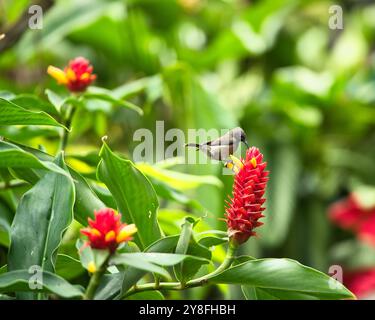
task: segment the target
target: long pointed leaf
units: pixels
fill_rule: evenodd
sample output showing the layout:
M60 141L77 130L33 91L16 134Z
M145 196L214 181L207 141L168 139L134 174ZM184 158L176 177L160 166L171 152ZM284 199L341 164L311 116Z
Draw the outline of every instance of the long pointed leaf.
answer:
M120 211L125 218L127 223L132 223L136 224L138 231L135 236L135 240L139 247L143 249L161 237L161 231L158 224L156 215L159 204L155 191L148 179L138 170L130 160L120 158L112 152L104 141L100 154L101 160L98 166L97 174L99 179L104 182L114 197Z
M289 259L260 259L258 260L251 260L235 266L225 271L210 279L208 283L227 284L237 284L250 286L262 289L267 289L276 290L280 296L280 291L285 291L285 294L297 293L307 295L321 299L337 299L354 298L354 295L340 283L319 271L301 264L296 261Z
M66 129L63 125L59 123L52 117L46 113L41 111L40 112L32 111L23 108L11 102L4 99L0 98L0 125L45 125L62 127Z
M11 271L30 268L32 266L36 265L45 270L53 272L56 258L57 249L61 241L63 231L68 227L72 220L73 207L75 196L73 181L65 176L54 173L48 173L31 189L25 193L20 202L11 229L11 242L8 259L8 267ZM59 156L56 161L60 166L67 170L61 156Z
M72 285L68 282L62 278L52 273L44 271L45 272L41 272L40 277L38 283L42 287L39 290L30 288L30 283L37 284L33 282L33 273L29 273L28 270L19 270L15 271L9 272L0 275L0 292L20 292L29 291L37 293L38 292L47 292L54 293L61 297L66 298L75 298L82 297L83 293L76 287Z

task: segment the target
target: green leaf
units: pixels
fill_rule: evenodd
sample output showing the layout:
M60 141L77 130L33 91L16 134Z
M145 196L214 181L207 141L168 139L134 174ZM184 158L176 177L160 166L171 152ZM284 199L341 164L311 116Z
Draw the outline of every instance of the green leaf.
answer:
M114 297L118 298L141 279L147 272L147 271L131 267L128 267L125 272L121 272L116 274L109 275L105 275L104 280L98 289L95 298L100 300L113 298ZM145 249L145 252L151 252L172 253L177 245L178 240L179 236L170 236L158 240Z
M0 275L7 272L8 268L7 269L7 265L2 265L4 266L0 267Z
M37 293L40 292L47 292L56 294L63 298L78 298L83 296L83 293L76 287L72 285L68 282L62 278L52 273L45 271L39 274L40 278L35 278L35 280L40 279L38 282L34 281L33 276L33 272L29 272L28 270L18 270L5 273L0 276L0 292L6 293L9 292L21 292L28 291ZM29 284L38 285L42 286L40 290L36 289L31 289ZM36 273L34 276L37 277Z
M174 268L176 276L182 283L185 283L193 277L198 271L203 264L207 264L211 259L211 252L205 247L197 244L193 236L193 228L199 220L195 221L192 217L188 217L182 226L181 233L176 248L176 254L189 254L193 256L201 257L205 260L197 260L183 261L180 266Z
M94 218L94 211L96 211L106 207L106 206L96 195L90 187L87 181L80 174L73 170L74 169L69 168L70 173L74 181L75 188L76 192L76 198L74 206L75 217L81 224L86 225L89 217Z
M282 298L284 293L287 298L291 293L305 295L322 299L336 299L355 298L353 294L340 283L319 271L301 264L296 261L289 259L260 259L258 260L252 260L245 262L226 270L210 279L208 283L222 284L220 283L245 285L266 290L270 289L275 290L274 294L278 293L279 298Z
M94 263L94 264L98 270L107 258L108 258L109 252L110 251L106 250L93 249L89 246L85 246L84 241L80 239L78 239L76 243L76 247L79 253L80 261L82 266L86 269L88 269L90 263Z
M190 212L179 209L169 209L158 209L158 218L159 224L164 232L168 235L172 235L179 234L181 229L181 226L184 222L187 217L190 217L199 221L196 227L196 230L201 231L209 230L211 228L209 224L202 218L198 219L197 215L191 214Z
M45 94L46 92L47 97L50 102L54 107L56 112L60 114L62 107L66 104L70 104L75 106L79 108L81 108L83 105L81 97L73 96L75 95L65 96L61 96L51 90L47 89L46 88Z
M44 270L53 272L55 269L57 250L60 244L63 232L67 229L73 218L73 208L75 197L74 185L71 179L65 176L54 173L48 173L31 189L23 195L18 207L11 229L11 243L8 258L8 267L11 271L23 269L27 269L35 265L39 266ZM56 163L66 170L67 170L61 155L56 158Z
M163 182L159 180L153 179L152 178L150 179L155 190L158 196L162 198L167 200L171 200L184 205L188 208L196 209L197 210L202 212L205 210L204 208L197 200L189 198L186 194L180 191L174 189L169 186Z
M106 204L106 206L110 208L114 208L117 206L116 203L108 189L99 185L98 183L91 181L90 186L95 193L100 199L102 201Z
M36 126L0 126L0 136L7 137L8 140L12 140L22 142L28 142L33 139L37 137L41 137L47 139L59 139L61 135L60 128L56 127Z
M114 197L118 206L119 210L123 215L127 223L134 223L137 227L138 231L134 237L137 244L140 248L144 248L160 238L161 233L156 216L159 203L154 189L149 181L134 165L130 160L123 159L114 154L104 141L100 154L101 160L98 166L97 174L99 179L104 182Z
M15 98L15 94L12 93L12 92L1 90L0 93L0 98L2 98L6 100L10 100L14 98Z
M62 127L68 131L68 129L58 122L52 117L46 113L41 111L40 112L32 111L26 109L19 106L14 103L1 98L0 99L0 125L45 125Z
M58 113L59 112L60 112L63 105L64 105L66 98L61 96L49 89L46 89L45 92L46 95L51 104L54 106Z
M129 266L149 272L157 273L165 277L169 278L169 273L164 269L159 266L172 266L189 259L202 261L207 262L202 258L181 254L159 253L126 253L115 256L111 259L111 263L118 265L125 265Z
M165 300L164 296L163 295L160 291L154 290L153 291L149 291L141 292L136 293L126 298L126 300Z
M106 101L116 105L130 109L136 111L138 114L143 115L143 110L137 106L130 102L118 98L109 90L102 88L97 87L93 87L91 86L88 90L83 96L86 99L96 99Z
M203 184L212 185L218 187L222 187L223 185L221 181L216 177L212 175L195 175L178 172L170 170L163 169L146 163L137 163L136 166L139 170L143 172L147 176L159 180L175 189L180 190L184 190L193 189L198 187Z
M254 287L246 286L241 286L241 288L245 298L248 300L317 300L319 299L315 296L298 292L273 289L266 289Z
M14 214L8 206L4 203L3 204L3 199L0 198L0 245L2 245L6 247L9 247L9 236L10 228L13 218Z
M124 271L116 273L110 274L104 274L102 278L99 286L97 290L96 291L94 299L97 300L102 300L117 299L118 296L121 289L121 287L124 277ZM138 272L143 273L144 271L132 268L133 272L138 271Z
M149 77L141 78L122 85L112 90L111 91L114 97L118 99L126 99L139 94L145 91L148 97L148 101L154 101L162 96L162 84L161 80L160 75L155 75Z
M58 253L55 267L56 271L56 274L65 279L68 280L74 279L86 271L85 270L79 261L72 257L64 254L59 254Z
M23 150L19 147L13 144L4 141L0 141L0 168L26 168L45 169L70 177L70 175L64 170L54 163L52 162L40 160L32 154L27 152Z
M94 218L94 211L107 207L96 195L92 190L86 180L78 173L69 167L69 171L74 183L76 192L76 196L74 208L75 215L75 219L82 224L86 226L88 217ZM15 168L11 171L18 177L25 180L30 183L34 184L45 175L45 170L25 168L17 169ZM13 144L15 145L28 153L33 155L42 161L52 162L54 157L39 150L18 144ZM1 148L1 141L0 146Z
M186 218L184 224L182 225L181 232L177 245L175 250L176 254L186 254L188 249L191 238L192 238L193 226L194 221L190 221L193 219ZM182 283L186 283L187 279L185 277L184 270L184 266L183 261L180 265L175 267L174 269L177 279L179 279Z
M37 96L30 94L21 94L11 99L10 98L11 102L25 109L32 111L43 111L47 113L48 114L58 116L59 114L58 110L56 109L54 105L47 102L41 99Z
M229 239L227 235L226 235L223 237L219 237L215 235L209 235L205 236L202 236L198 242L199 244L204 246L208 248L226 243L227 243Z

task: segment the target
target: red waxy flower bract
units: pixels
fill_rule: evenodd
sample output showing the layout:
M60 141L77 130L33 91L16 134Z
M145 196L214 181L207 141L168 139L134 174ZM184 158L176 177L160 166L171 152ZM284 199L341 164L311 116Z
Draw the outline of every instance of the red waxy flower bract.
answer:
M367 298L368 295L373 295L375 292L375 268L368 268L370 269L365 269L346 272L344 274L344 280L343 278L344 285L360 299L363 298Z
M269 171L265 171L267 163L263 161L263 157L258 148L252 147L246 151L246 158L238 161L237 170L234 181L233 190L233 195L226 209L226 220L228 228L228 233L232 241L237 245L241 244L247 241L249 237L255 235L254 229L262 225L258 220L263 217L262 213L265 209L263 205L265 201L264 195L266 186L268 179Z
M352 193L349 197L343 200L337 202L332 205L329 210L329 215L330 219L342 228L351 230L355 232L360 240L366 241L368 243L375 246L375 207L371 208L364 208L357 199L356 194Z
M88 60L82 57L77 57L69 62L68 66L63 70L60 69L53 66L48 66L47 73L57 80L58 84L64 84L72 92L80 92L85 91L88 86L96 79L96 75L92 74L93 68L90 64Z
M134 224L127 225L121 223L121 215L114 210L109 208L105 208L95 212L95 220L88 218L89 226L91 227L81 229L81 233L88 237L88 245L95 249L108 249L113 252L117 248L120 243L128 241L132 239L131 237L137 230Z

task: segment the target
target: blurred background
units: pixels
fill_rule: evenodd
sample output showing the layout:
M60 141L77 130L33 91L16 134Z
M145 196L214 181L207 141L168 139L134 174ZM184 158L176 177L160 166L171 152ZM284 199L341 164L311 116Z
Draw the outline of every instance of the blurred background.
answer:
M76 115L67 153L69 163L88 177L95 177L95 167L102 136L108 135L111 148L129 157L138 143L133 141L133 134L139 127L155 131L155 120L165 120L165 128L196 129L221 129L241 126L247 132L249 144L261 148L271 171L264 222L256 237L243 246L241 253L258 257L289 257L327 273L331 272L340 277L340 268L329 268L334 264L342 267L346 284L361 298L375 298L375 1L243 0L61 0L45 2L42 30L26 30L15 43L8 44L9 38L0 39L0 91L3 96L24 93L36 95L46 100L45 88L49 88L64 95L67 89L57 85L45 72L49 64L63 68L73 57L84 56L90 60L97 75L96 85L110 89L142 108L144 116L105 101L92 99ZM183 159L174 159L171 163L163 162L154 182L161 198L160 223L167 234L176 234L186 213L202 217L202 230L217 228L224 230L224 201L231 192L233 176L223 176L221 164L185 165ZM0 128L0 133L18 142L37 147L41 145L49 152L55 153L60 129L27 127L23 128ZM33 2L25 0L0 0L0 34L13 26ZM329 11L332 5L340 5L343 12L343 29L329 29L329 20L335 14ZM197 299L214 297L215 293L205 287L183 293ZM241 293L232 288L226 297L241 298ZM4 203L0 203L0 224L7 212ZM223 249L216 252L217 261L222 259ZM7 240L3 238L0 242L6 253ZM194 174L203 177L193 178L182 174ZM155 153L152 164L161 156ZM151 165L139 164L150 169Z

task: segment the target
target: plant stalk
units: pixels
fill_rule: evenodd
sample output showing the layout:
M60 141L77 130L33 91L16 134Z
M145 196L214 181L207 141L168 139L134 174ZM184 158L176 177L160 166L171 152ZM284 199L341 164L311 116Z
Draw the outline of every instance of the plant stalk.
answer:
M67 147L69 135L73 118L76 111L76 107L74 105L70 105L70 110L68 110L68 114L65 123L65 127L69 130L64 130L62 134L62 137L60 151L65 151L66 147Z
M226 257L221 265L214 271L210 273L199 278L188 281L187 283L183 285L179 282L159 282L143 284L134 286L130 289L121 297L122 299L135 293L140 292L154 290L182 290L195 287L203 286L208 284L210 279L230 267L234 259L237 248L235 245L230 242L227 251Z
M90 279L89 283L84 296L84 300L91 300L94 298L97 288L99 287L102 276L104 275L108 266L109 258L110 260L111 255L109 255L109 256L100 267L96 272L94 272Z

